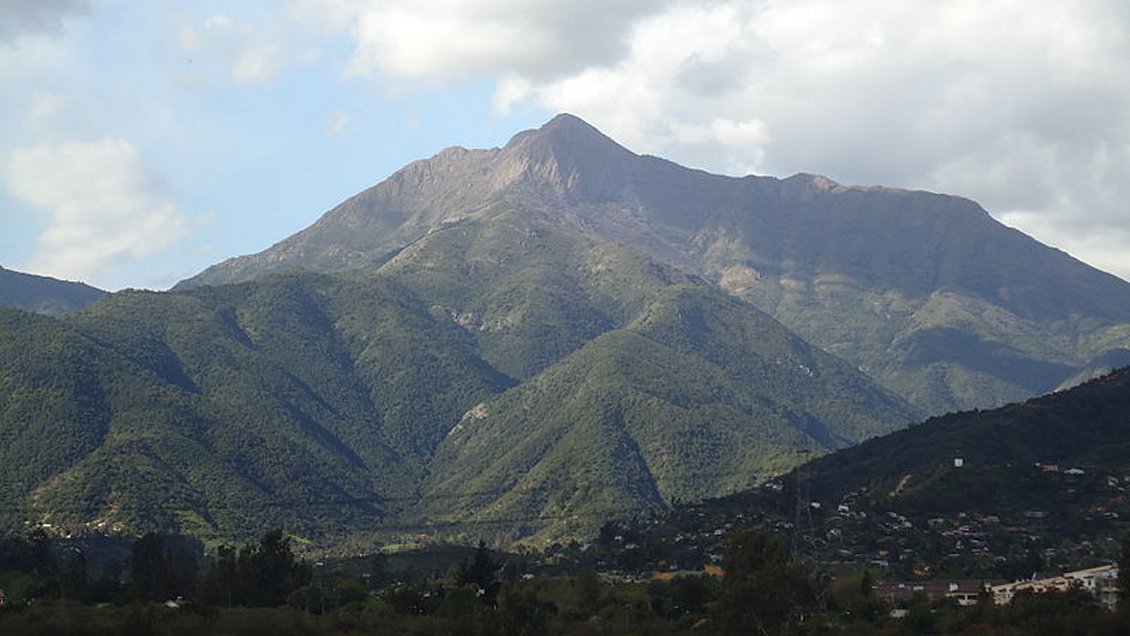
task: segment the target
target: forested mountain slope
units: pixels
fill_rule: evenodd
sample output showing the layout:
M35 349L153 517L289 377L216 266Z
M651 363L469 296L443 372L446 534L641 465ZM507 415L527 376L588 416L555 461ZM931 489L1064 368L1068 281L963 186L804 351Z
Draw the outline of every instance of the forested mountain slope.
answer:
M987 411L971 411L946 415L811 462L805 470L814 494L834 500L850 491L866 491L879 502L906 509L946 512L973 511L987 514L1068 507L1088 493L1049 489L1040 474L1077 470L1091 481L1103 481L1110 475L1116 482L1108 488L1119 501L1122 477L1130 474L1130 366L1067 390Z
M178 292L121 292L61 321L8 310L0 327L0 428L6 521L11 527L29 519L71 531L183 531L208 539L250 536L274 524L311 538L379 533L390 536L440 529L457 535L487 519L522 518L498 539L574 536L596 529L607 516L667 508L673 500L725 494L791 468L810 450L827 451L905 426L919 414L849 365L811 346L759 311L706 283L621 247L598 243L533 221L516 221L501 207L490 214L441 228L379 267L332 274L294 273Z
M0 267L0 307L8 307L50 315L60 315L80 309L102 297L106 292L82 283L66 281L14 271Z

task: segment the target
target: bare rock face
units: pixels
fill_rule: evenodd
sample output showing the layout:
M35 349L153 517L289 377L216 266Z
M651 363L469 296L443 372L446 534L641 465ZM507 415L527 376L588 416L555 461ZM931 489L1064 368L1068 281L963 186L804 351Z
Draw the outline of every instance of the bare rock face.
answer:
M517 134L503 149L471 150L453 146L426 160L413 162L374 187L357 194L323 215L315 224L261 253L226 260L177 285L181 289L206 284L219 284L242 281L273 271L293 269L333 271L382 262L405 246L445 225L501 207L514 207L524 212L555 211L561 220L578 223L573 206L616 200L623 188L630 164L639 158L573 115L559 115L540 129Z
M575 116L559 115L539 129L518 133L505 147L486 150L450 148L427 160L414 162L379 184L343 202L310 227L259 254L231 259L181 283L178 288L243 281L269 272L302 269L325 272L381 265L412 243L463 220L510 214L593 239L626 246L700 276L759 307L805 338L852 363L928 412L987 407L1049 391L1082 371L1091 360L1130 345L1130 285L998 223L976 203L959 197L878 187L847 187L819 175L799 174L785 179L751 176L736 179L689 169L659 158L635 155Z

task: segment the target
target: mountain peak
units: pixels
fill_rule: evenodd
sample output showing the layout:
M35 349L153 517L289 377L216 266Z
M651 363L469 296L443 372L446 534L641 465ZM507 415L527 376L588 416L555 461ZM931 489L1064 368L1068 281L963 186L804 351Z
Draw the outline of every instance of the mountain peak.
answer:
M596 128L579 117L568 113L559 113L539 128L524 131L517 134L507 143L507 148L520 147L533 143L582 143L613 148L624 153L632 154Z
M605 136L596 128L578 116L568 113L558 113L539 129L545 131L563 131L569 134L594 134L603 137Z
M504 153L509 156L511 167L520 169L526 176L549 185L559 192L568 192L587 198L608 196L608 188L616 189L626 169L626 164L637 156L577 116L563 113L557 115L538 129L524 131L514 136L504 148Z

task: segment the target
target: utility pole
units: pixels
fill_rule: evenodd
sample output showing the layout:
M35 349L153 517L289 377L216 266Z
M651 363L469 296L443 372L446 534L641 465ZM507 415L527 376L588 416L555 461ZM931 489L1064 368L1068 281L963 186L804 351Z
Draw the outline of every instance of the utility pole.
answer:
M814 526L812 514L810 494L810 471L808 464L811 453L810 449L800 449L802 463L794 470L795 482L795 504L791 553L791 558L794 563L799 562L805 557L815 558L815 554L808 554L809 550L815 551L814 540Z

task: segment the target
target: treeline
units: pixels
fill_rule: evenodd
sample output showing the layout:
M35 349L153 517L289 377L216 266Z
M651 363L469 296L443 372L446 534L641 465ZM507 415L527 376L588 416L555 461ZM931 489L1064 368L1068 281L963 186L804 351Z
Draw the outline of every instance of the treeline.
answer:
M998 608L986 599L973 608L917 596L903 603L904 615L896 619L874 593L872 576L866 571L831 580L791 557L778 537L760 530L737 530L728 541L722 564L724 577L693 576L641 582L622 580L587 569L564 577L528 577L480 544L473 556L440 577L372 577L372 568L380 569L380 557L361 576L298 560L285 533L272 529L256 543L221 550L215 561L201 568L196 553L170 538L149 534L134 541L114 601L101 601L80 584L81 560L60 565L50 549L50 539L40 532L1 545L0 585L8 585L13 573L36 577L41 583L30 603L11 597L0 613L0 633L10 636L26 634L389 634L445 634L475 636L515 636L549 634L744 634L814 636L826 634L885 635L983 634L1000 636L1081 634L1100 636L1130 633L1130 610L1108 611L1084 590L1019 596L1008 606Z
M174 548L175 542L151 533L137 539L110 595L93 596L91 581L82 581L67 595L62 582L74 568L59 565L50 548L50 538L42 532L4 542L4 562L0 564L0 584L14 572L37 578L39 586L25 588L25 598L12 598L0 616L0 634L42 633L40 627L64 633L116 633L126 628L133 633L288 633L384 633L394 625L408 633L507 635L582 632L631 634L640 629L655 633L677 633L705 620L742 634L752 626L778 631L798 624L799 609L813 605L815 583L803 568L791 566L782 544L770 535L748 532L748 541L735 540L724 564L733 573L724 580L694 577L644 583L611 580L590 569L572 576L529 578L480 543L473 555L441 577L356 577L297 559L288 538L278 529L239 549L221 548L213 562L203 567L195 552ZM752 611L740 600L752 591L761 596ZM263 631L247 625L253 615Z
M203 604L231 606L266 607L285 604L288 594L311 581L311 566L295 556L289 538L279 529L268 531L258 541L239 548L220 546L213 560L206 559L202 545L196 540L179 536L166 536L150 532L133 541L124 560L101 554L97 566L92 567L86 551L73 542L56 540L42 529L35 529L26 536L0 539L0 589L4 589L7 607L47 601L124 604L132 602L162 602L188 599Z

